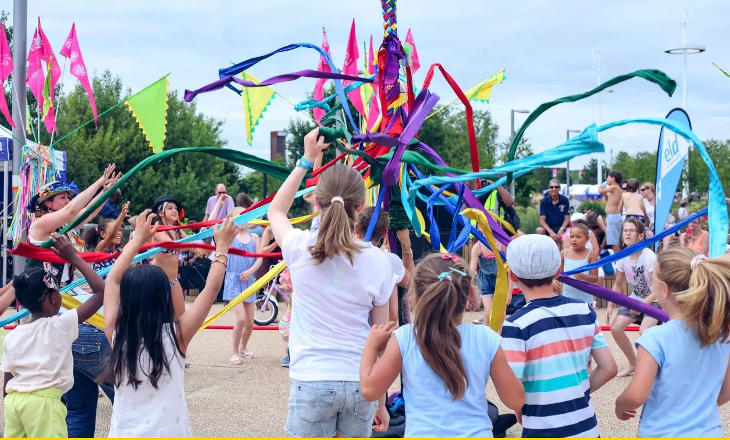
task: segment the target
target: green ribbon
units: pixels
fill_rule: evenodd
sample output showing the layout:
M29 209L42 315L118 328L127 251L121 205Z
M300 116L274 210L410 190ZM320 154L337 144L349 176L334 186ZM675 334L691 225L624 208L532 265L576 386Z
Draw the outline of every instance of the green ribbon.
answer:
M291 170L256 156L236 150L216 147L191 147L166 150L148 157L134 167L128 172L114 185L107 190L99 199L59 232L62 235L78 226L106 201L118 188L133 176L144 169L178 153L203 153L250 168L281 180L286 180ZM49 238L40 245L44 248L49 248L53 242Z
M619 83L626 81L635 77L639 77L656 84L662 89L671 97L676 89L676 82L660 70L639 70L631 73L618 76L606 82L587 92L580 94L568 96L549 102L542 104L529 115L516 134L511 144L508 155L508 163L514 159L517 147L528 127L541 115L549 109L559 104L573 102L589 97ZM512 179L512 173L509 173L507 183L511 183Z

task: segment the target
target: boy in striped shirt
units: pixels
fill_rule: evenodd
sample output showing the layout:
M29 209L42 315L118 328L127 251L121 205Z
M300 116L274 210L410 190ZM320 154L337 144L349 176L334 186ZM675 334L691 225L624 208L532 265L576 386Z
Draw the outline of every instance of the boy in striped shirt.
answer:
M556 244L550 237L539 235L526 235L512 240L507 249L510 281L518 283L524 294L528 304L506 320L502 330L502 348L516 376L521 379L525 389L525 404L518 418L523 426L523 437L599 437L599 430L590 394L616 376L617 368L614 358L608 348L595 312L587 303L552 293L552 281L559 275L561 264L560 253ZM597 365L590 377L587 371L588 358L592 355Z

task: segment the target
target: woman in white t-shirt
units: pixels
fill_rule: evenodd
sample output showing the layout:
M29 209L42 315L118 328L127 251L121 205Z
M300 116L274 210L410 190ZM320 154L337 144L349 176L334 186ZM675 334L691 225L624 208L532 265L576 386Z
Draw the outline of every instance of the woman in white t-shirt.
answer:
M661 308L660 307L652 290L652 273L656 259L655 253L649 247L644 249L616 262L616 277L613 287L614 291L621 293L627 282L631 289L630 298ZM647 329L657 324L658 320L624 306L620 308L613 322L611 322L611 316L613 309L613 304L609 302L606 313L606 323L611 326L611 332L615 340L628 359L630 365L617 376L626 377L633 373L636 363L636 358L633 345L625 333L626 327L638 319L642 320L640 330L640 335ZM637 219L632 218L624 220L622 232L622 237L626 247L631 246L645 239L645 224Z
M320 227L316 232L292 228L287 216L296 192L307 172L326 145L317 128L304 138L304 155L277 193L271 204L268 215L276 241L281 244L283 258L290 269L295 300L292 304L292 318L289 344L291 389L286 430L296 437L370 437L372 429L386 430L390 421L382 396L379 403L365 401L360 390L359 374L361 354L372 324L385 324L388 319L388 302L397 280L388 257L379 249L355 237L355 221L365 202L365 188L362 178L356 170L343 164L337 164L320 175L314 197L315 205L322 211Z

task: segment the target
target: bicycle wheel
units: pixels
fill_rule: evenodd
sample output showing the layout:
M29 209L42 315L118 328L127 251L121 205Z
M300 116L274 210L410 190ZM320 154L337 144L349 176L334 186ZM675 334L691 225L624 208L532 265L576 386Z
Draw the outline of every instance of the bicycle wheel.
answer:
M255 303L254 318L254 324L260 326L267 326L273 323L276 319L278 315L278 303L272 298L264 296L260 296Z

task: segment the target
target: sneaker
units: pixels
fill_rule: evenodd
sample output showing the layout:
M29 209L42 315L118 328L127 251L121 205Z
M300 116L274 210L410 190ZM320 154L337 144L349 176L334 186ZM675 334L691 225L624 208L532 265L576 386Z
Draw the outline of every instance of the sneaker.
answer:
M483 324L484 322L484 318L479 318L481 319L476 319L471 322L474 324Z
M282 367L287 368L289 368L290 361L290 357L288 356L286 357L285 357L282 363Z

